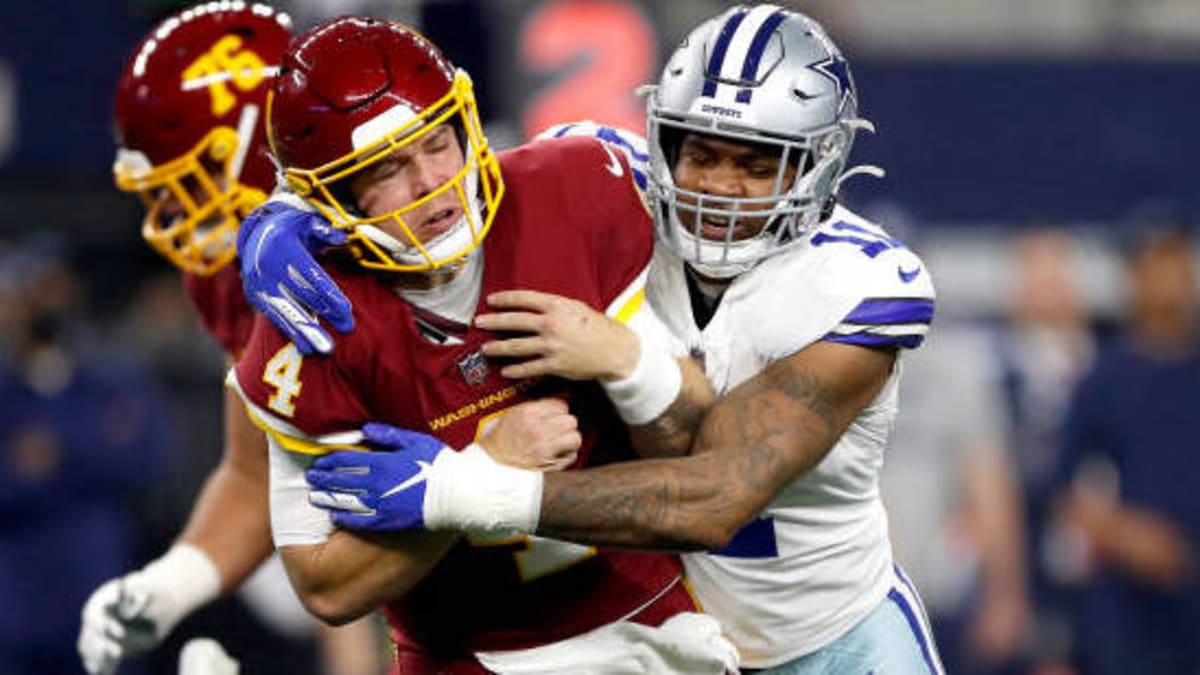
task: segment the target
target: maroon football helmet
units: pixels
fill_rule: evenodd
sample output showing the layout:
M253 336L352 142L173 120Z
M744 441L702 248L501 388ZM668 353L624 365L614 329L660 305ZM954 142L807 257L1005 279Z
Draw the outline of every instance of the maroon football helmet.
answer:
M504 191L498 161L484 137L469 75L453 66L427 38L402 23L359 17L343 17L326 22L297 37L287 54L267 108L271 146L283 168L288 187L309 202L338 227L349 231L351 243L360 263L368 268L407 272L431 270L460 260L484 239ZM397 152L405 152L445 125L453 129L464 150L463 166L452 177L403 207L370 217L362 214L346 188L353 176ZM453 226L429 241L421 242L406 218L436 199L444 203L444 195L457 196L462 216ZM385 223L392 232L404 233L398 238L377 226Z
M241 221L273 189L275 169L266 151L264 124L266 98L291 34L291 18L264 5L239 2L213 2L192 7L165 20L142 40L129 57L120 77L114 97L118 151L113 173L119 189L140 194L148 209L141 232L149 244L186 272L208 275L218 270L236 256L236 231Z

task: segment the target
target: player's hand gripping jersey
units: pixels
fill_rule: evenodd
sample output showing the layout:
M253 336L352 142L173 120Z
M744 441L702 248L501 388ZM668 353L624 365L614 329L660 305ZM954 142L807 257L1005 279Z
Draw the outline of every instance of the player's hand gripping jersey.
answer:
M688 576L703 607L720 618L726 632L742 651L743 665L760 668L814 650L853 626L886 596L895 583L886 519L878 488L878 474L897 405L898 367L878 397L858 416L822 462L791 484L722 551L684 555ZM660 245L646 294L662 319L704 363L706 375L721 395L772 364L822 340L874 347L916 348L923 341L934 311L934 287L920 259L883 230L840 206L801 245L767 259L732 281L706 328L700 330L693 318L683 263Z
M315 436L356 430L371 420L435 434L451 447L462 448L479 437L486 424L509 407L529 399L555 395L567 397L584 438L577 465L593 465L630 458L627 432L597 384L548 379L515 382L499 376L499 365L483 357L479 346L494 336L473 326L453 325L400 299L386 277L347 267L330 270L355 307L356 330L340 339L330 358L305 358L270 325L261 319L230 380L278 446L295 453L322 453ZM445 658L476 651L515 649L559 640L632 615L657 598L686 596L680 587L678 561L672 556L607 551L531 537L500 541L461 541L412 592L389 608L400 650L427 650ZM533 144L501 155L506 194L483 246L481 301L493 291L522 288L564 294L615 316L636 311L653 247L649 216L633 187L628 167L613 151L587 138ZM290 541L276 529L277 546L320 541ZM687 600L670 600L671 611L679 611Z

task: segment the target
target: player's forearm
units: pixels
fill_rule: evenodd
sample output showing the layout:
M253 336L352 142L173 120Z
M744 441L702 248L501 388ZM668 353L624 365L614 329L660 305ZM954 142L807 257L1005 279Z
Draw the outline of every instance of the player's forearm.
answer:
M711 406L715 398L712 388L698 364L690 358L677 359L682 377L680 392L673 403L660 416L645 425L630 426L631 438L635 448L642 457L672 457L684 455L688 453L705 414Z
M800 361L778 363L734 389L709 411L698 432L692 457L634 462L593 469L581 475L570 472L545 476L539 534L599 545L682 550L722 548L742 525L759 513L782 487L817 464L824 457L858 410L877 393L890 361L876 364L877 375L852 396L834 393Z
M402 597L430 572L458 537L451 533L411 533L389 534L358 533L338 529L322 544L306 546L289 546L279 549L294 589L308 611L330 625L342 625L365 615L382 605Z
M611 465L582 472L565 472L546 475L543 488L541 517L537 533L541 535L600 546L679 551L703 550L722 547L743 520L748 520L753 511L738 507L737 500L719 478L719 465L711 455L667 460L650 460Z
M268 500L268 463L265 439L248 418L245 409L230 391L225 391L225 450L220 463L210 476L195 503L188 523L179 539L201 548L210 557L220 573L222 589L225 593L239 586L269 555L274 547L271 539Z
M248 477L223 461L210 476L196 501L188 522L179 540L197 546L209 556L220 573L222 592L228 592L238 587L274 551L271 537L265 478L261 481Z

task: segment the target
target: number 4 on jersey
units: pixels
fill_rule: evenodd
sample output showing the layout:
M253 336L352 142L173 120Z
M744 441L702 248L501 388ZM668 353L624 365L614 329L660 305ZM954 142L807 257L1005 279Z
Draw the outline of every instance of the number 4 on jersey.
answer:
M303 357L294 344L289 343L273 356L265 365L262 380L276 390L268 400L268 406L271 410L287 417L294 415L294 399L300 394L302 386L299 377Z

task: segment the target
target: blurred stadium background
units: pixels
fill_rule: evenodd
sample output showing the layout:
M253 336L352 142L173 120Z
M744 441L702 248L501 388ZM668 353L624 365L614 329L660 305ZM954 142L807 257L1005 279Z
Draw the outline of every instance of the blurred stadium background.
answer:
M1053 463L1055 418L1086 365L1092 339L1122 324L1129 294L1118 251L1133 229L1153 219L1189 225L1200 211L1194 158L1200 147L1196 92L1200 90L1200 3L1188 0L814 0L787 3L820 19L848 55L858 86L862 113L877 123L879 134L859 137L855 157L887 168L887 178L854 180L845 197L853 207L877 218L926 257L940 290L937 331L971 337L974 351L934 351L946 378L974 369L995 374L965 388L998 386L980 414L999 419L1000 470L1012 472L1030 518L1024 584L1036 608L1044 575L1087 581L1076 560L1047 532L1039 481ZM63 429L26 429L7 384L0 394L0 479L0 671L5 654L47 639L71 650L80 606L95 583L158 554L182 525L196 491L218 454L222 360L218 346L201 332L174 273L139 238L140 203L112 187L111 92L126 53L157 20L188 3L171 0L72 0L37 2L0 2L0 340L0 366L51 400L71 375L70 365L23 361L30 336L68 344L74 360L129 374L126 409L108 395L64 403ZM643 119L633 88L656 78L663 60L689 27L731 3L708 0L287 0L276 3L303 29L329 16L354 12L399 18L419 26L474 77L489 137L503 148L555 122L587 118L639 129ZM231 598L185 623L174 640L143 664L144 672L171 672L178 645L187 634L212 634L228 646L249 674L322 672L303 625L272 620ZM925 564L911 559L919 585L963 587L927 590L935 614L943 594L950 614L962 614L962 589L987 555L961 488L950 478L930 512L926 534L949 552ZM1089 667L1070 656L1080 650L1066 604L1028 613L1013 649L1001 649L1010 672ZM1015 334L1029 316L1050 326L1073 326L1042 341L1016 341L1018 353L1006 362L996 335ZM1020 417L1024 362L1049 391L1035 421ZM950 407L942 415L914 413L893 458L912 440L936 434ZM103 428L76 430L92 457L79 457L64 430L95 418ZM1029 445L1030 425L1047 432ZM929 542L899 542L900 549L920 548ZM1068 572L1045 572L1049 559Z

